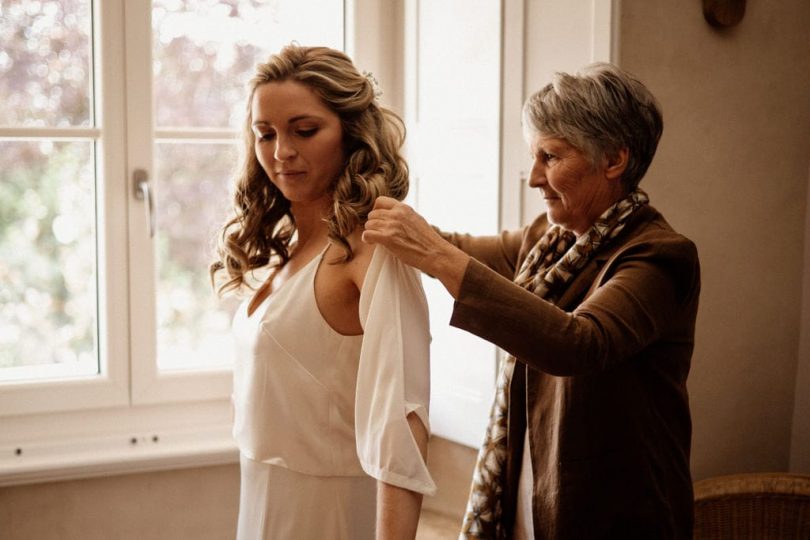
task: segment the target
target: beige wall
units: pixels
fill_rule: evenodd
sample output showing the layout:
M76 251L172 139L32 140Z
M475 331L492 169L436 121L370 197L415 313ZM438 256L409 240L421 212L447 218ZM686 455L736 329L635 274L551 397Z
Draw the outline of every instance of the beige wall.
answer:
M220 540L234 538L239 498L239 465L228 465L107 477L0 488L0 540ZM446 516L447 528L452 530L461 523L477 451L434 436L429 443L429 468L440 490L435 497L425 497L423 510ZM437 534L428 522L420 524L420 538L455 537Z
M234 538L238 505L239 476L238 465L230 465L108 477L0 488L0 540L155 540L174 539L219 540Z
M806 235L810 222L806 214L810 158L810 4L805 0L748 3L746 16L738 27L720 32L705 23L699 1L612 0L619 5L616 61L646 82L662 102L665 119L664 135L656 158L642 185L675 228L696 241L700 252L703 282L693 367L689 382L694 423L692 469L696 479L718 474L759 470L789 470L810 473L810 266L804 274ZM575 9L565 0L527 0L525 92L527 96L547 82L554 70L574 71L593 58L593 9L601 0L577 2ZM537 197L529 193L524 197L524 212L530 216L541 210ZM807 300L802 314L803 282ZM806 331L799 353L800 330Z
M788 469L799 345L810 134L810 4L805 0L748 3L746 16L738 27L721 33L704 23L699 2L622 0L620 64L643 79L664 104L665 129L658 155L644 182L653 200L674 226L697 243L701 257L703 286L690 388L694 423L692 470L696 478L722 473ZM810 420L808 411L795 411L805 418L800 428Z

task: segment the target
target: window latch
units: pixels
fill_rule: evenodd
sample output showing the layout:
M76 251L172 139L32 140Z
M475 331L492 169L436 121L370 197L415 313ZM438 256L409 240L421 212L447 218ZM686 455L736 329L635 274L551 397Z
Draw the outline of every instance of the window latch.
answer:
M134 195L137 200L145 201L145 206L149 231L149 237L153 239L156 230L154 205L152 192L149 183L149 173L144 169L136 169L133 173L133 181Z

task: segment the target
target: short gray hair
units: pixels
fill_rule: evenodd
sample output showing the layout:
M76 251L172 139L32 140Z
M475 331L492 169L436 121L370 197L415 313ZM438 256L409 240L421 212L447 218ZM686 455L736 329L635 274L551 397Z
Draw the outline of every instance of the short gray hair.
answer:
M653 95L637 78L616 66L608 63L595 63L587 66L577 74L556 73L552 82L529 97L523 108L523 124L527 133L561 138L584 153L595 166L605 156L613 156L624 147L629 150L628 165L621 179L628 191L633 190L641 180L653 158L663 130L663 120L659 104Z

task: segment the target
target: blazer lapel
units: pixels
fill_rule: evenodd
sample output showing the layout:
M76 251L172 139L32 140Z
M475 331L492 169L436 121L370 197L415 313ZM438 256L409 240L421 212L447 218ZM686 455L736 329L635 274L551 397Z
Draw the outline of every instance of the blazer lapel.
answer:
M567 311L571 311L580 304L589 289L593 286L603 267L628 240L634 237L637 227L648 222L650 216L657 212L647 205L639 210L631 217L624 229L614 241L594 255L592 259L572 281L561 297L557 305Z

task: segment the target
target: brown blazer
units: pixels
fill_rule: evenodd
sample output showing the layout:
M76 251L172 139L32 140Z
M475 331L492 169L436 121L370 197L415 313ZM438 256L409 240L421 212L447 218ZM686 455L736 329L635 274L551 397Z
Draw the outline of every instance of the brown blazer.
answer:
M649 206L641 208L612 243L600 251L573 280L556 306L511 282L524 257L549 226L545 214L521 232L478 238L462 235L444 235L447 239L475 258L468 264L450 323L496 344L519 359L511 376L507 476L503 504L505 533L511 538L525 431L528 420L533 471L533 517L535 538L691 538L693 497L689 464L691 424L686 383L692 352L700 286L697 250L690 240L674 232L659 212Z

